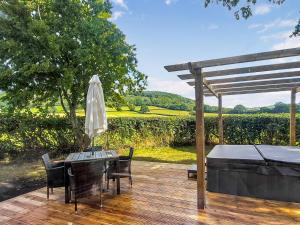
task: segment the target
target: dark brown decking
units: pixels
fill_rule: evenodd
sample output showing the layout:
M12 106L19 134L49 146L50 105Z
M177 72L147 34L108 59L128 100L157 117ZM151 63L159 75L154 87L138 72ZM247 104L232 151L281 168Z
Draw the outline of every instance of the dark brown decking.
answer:
M182 165L142 162L133 162L133 172L134 176L132 189L129 188L127 179L121 181L121 195L117 196L110 193L104 194L104 208L100 209L97 205L99 196L95 196L85 200L80 200L78 214L75 214L73 204L64 204L64 192L63 188L53 190L55 195L50 195L50 200L46 201L46 192L45 188L34 191L0 203L0 224L60 224L72 225L77 224L183 224L296 224L300 224L300 204L270 201L212 193L207 193L207 209L204 211L197 211L196 192L196 182L191 180L187 180L186 166Z

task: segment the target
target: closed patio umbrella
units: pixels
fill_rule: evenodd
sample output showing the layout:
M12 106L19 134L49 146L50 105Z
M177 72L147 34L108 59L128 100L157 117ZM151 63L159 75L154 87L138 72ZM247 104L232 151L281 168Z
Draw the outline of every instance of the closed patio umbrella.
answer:
M107 130L107 119L106 115L104 97L101 83L99 79L98 75L93 75L93 76L89 82L89 87L87 95L86 113L85 124L85 132L92 140L92 146L94 146L94 138Z

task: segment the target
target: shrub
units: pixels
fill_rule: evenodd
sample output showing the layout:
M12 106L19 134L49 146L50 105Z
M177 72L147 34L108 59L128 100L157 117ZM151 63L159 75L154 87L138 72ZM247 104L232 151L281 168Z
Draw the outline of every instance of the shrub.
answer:
M47 118L18 115L12 115L0 114L0 156L7 154L13 155L20 154L39 153L47 151L54 153L66 153L78 150L71 131L71 126L66 118L58 117L45 117ZM146 147L192 145L195 143L195 117L191 116L189 117L145 118L109 118L108 123L108 131L96 139L97 144L104 145L108 139L110 148L123 148L131 145L137 147ZM287 145L289 140L289 116L286 114L246 114L242 115L224 115L224 141L228 144L259 144L261 143L279 145ZM218 135L217 118L215 114L205 116L205 141L209 144L214 144L218 142ZM300 134L300 119L297 117L297 140L299 140ZM84 119L83 117L79 119L83 125Z
M143 104L140 109L141 114L142 113L145 113L150 112L150 111L147 105Z
M130 104L129 102L128 107L130 111L135 111L135 105L134 104Z

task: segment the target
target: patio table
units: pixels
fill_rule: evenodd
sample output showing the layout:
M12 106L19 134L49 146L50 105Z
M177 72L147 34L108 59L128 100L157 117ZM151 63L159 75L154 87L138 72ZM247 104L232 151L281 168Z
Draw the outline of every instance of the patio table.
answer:
M116 151L112 150L107 150L103 151L95 151L94 153L90 152L86 152L70 153L66 159L65 160L65 203L69 203L70 199L69 198L68 190L69 188L68 169L69 168L71 167L71 163L74 162L86 161L101 160L101 159L107 161L116 161L117 165L117 172L119 169L119 157ZM120 179L118 176L117 181L117 194L120 194Z

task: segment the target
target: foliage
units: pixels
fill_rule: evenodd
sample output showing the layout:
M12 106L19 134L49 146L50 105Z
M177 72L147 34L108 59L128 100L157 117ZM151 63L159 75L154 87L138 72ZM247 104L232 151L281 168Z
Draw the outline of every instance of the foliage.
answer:
M135 105L133 104L128 104L128 106L129 110L134 112L135 110Z
M275 104L273 111L275 113L287 113L291 110L290 109L289 105L285 104L281 102L279 102Z
M142 113L145 113L150 112L150 111L147 105L142 105L140 109L141 114Z
M127 44L125 35L109 20L111 13L111 5L109 1L86 1L72 0L68 1L54 0L35 0L29 1L14 0L0 2L0 88L6 92L5 98L9 104L11 110L22 110L33 106L39 109L43 109L48 106L52 106L59 101L72 126L72 130L79 147L85 144L82 127L76 115L76 109L85 105L89 79L94 74L99 74L106 100L111 104L120 102L126 93L143 90L145 84L146 76L137 70L137 63L134 46Z
M241 105L236 105L231 111L231 113L236 114L243 114L247 112L247 108L245 106Z
M205 7L208 7L208 5L215 3L217 4L220 3L229 10L235 9L236 10L234 13L235 16L238 21L242 16L242 18L247 19L253 15L251 7L255 5L258 1L256 0L248 0L243 3L242 0L205 0ZM293 34L292 32L291 36L299 36L300 34L300 18L298 21L298 24L295 24L295 28ZM280 5L284 3L286 1L284 0L268 0L271 4Z
M47 118L30 115L6 115L2 114L0 118L0 151L2 155L7 154L14 155L27 154L33 152L44 152L44 151L65 153L78 150L78 146L75 143L71 125L66 118L61 117L57 118L51 117ZM142 147L176 146L191 145L195 145L195 117L191 117L133 118L109 118L108 122L108 131L96 139L96 143L100 145L105 145L108 138L109 147L114 148L125 148L129 146ZM244 114L242 115L228 115L224 116L224 141L228 144L258 144L262 143L267 144L287 145L289 140L289 114ZM205 115L205 140L207 144L218 143L217 115ZM300 118L297 118L297 140L300 140ZM80 120L82 124L84 120L82 116Z
M259 109L259 113L272 113L272 109L269 107L262 107Z
M151 106L155 106L159 107L173 110L190 111L193 116L195 109L195 104L194 100L170 93L155 91L143 91L145 92L137 93L134 95L130 95L125 98L128 106L140 106L144 105ZM267 107L262 107L248 108L242 105L237 105L233 108L223 108L223 113L228 114L226 113L233 114L243 114L266 113L285 113L289 112L290 105L280 102L279 102L274 105ZM204 105L204 112L209 113L218 113L218 107L216 106ZM300 105L297 105L297 112L300 112Z
M125 99L129 105L141 106L144 105L151 106L155 106L172 110L190 111L194 110L195 104L194 100L175 94L165 92L155 91L145 91L140 93L136 93L133 95L128 95ZM214 106L206 105L204 107L204 111L208 113L214 113L218 111L218 107ZM225 108L224 109L226 113L230 110L226 108Z
M130 95L126 97L126 101L130 104L137 106L147 105L148 106L154 106L175 110L192 110L194 106L194 100L180 96L180 95L165 92L153 91L144 91L144 92L133 94L135 95Z

